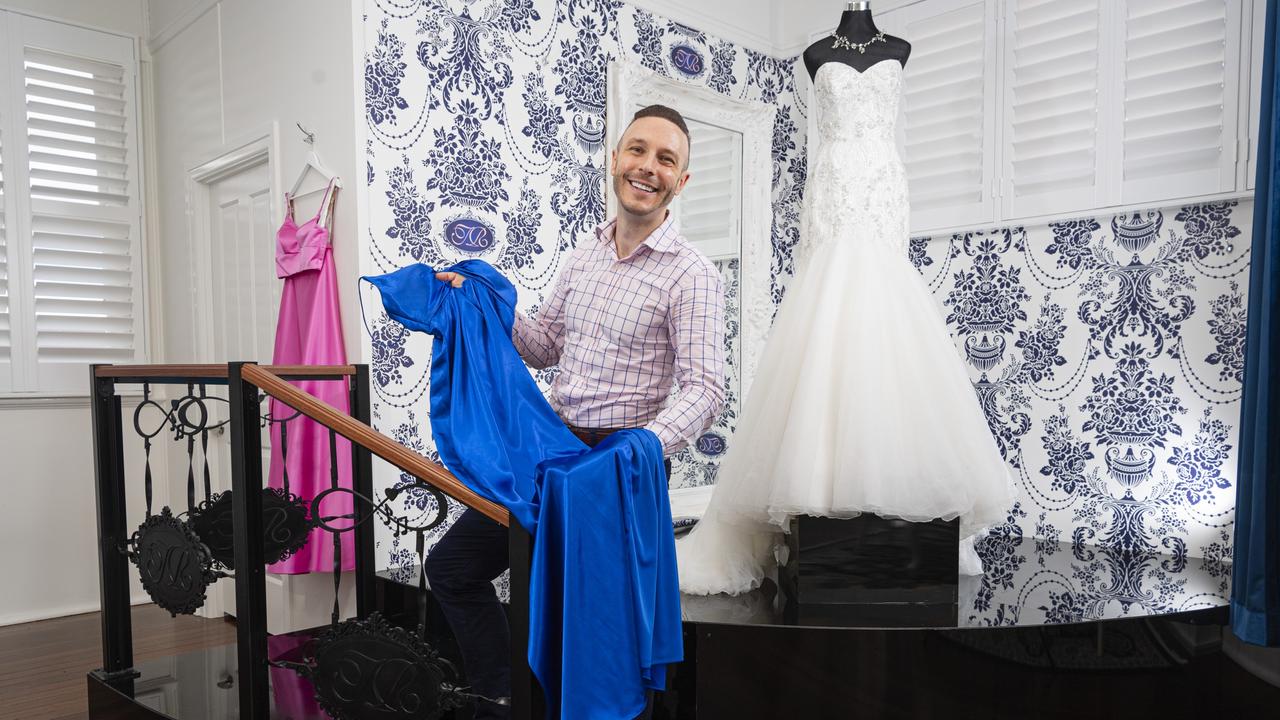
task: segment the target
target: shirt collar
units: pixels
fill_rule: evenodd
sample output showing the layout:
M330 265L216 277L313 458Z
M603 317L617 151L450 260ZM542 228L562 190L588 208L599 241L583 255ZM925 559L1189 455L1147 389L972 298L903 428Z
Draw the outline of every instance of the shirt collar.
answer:
M673 214L668 210L665 220L648 236L642 241L641 246L648 246L652 251L672 253L677 251L680 234L678 224ZM610 250L614 250L614 235L616 228L617 220L615 216L594 228L597 239Z

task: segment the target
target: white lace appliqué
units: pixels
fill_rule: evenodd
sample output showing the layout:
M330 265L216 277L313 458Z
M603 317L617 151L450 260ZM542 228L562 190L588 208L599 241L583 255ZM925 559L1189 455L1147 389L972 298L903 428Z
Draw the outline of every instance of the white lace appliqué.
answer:
M817 149L810 163L800 239L796 249L797 271L816 247L829 242L873 242L906 256L909 212L905 169L896 145L895 134L902 79L902 65L894 59L878 62L863 72L837 61L821 65L814 80L818 120Z

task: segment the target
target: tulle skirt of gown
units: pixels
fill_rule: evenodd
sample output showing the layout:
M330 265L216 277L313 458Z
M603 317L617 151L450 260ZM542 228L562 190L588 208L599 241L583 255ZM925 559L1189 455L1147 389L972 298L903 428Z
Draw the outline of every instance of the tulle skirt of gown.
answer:
M831 242L818 245L791 283L765 347L739 423L717 475L717 485L703 519L677 545L681 590L687 594L742 593L760 585L774 548L793 515L852 517L865 512L913 521L961 518L962 538L1002 521L1013 500L1013 482L991 434L966 370L926 284L903 252L877 242Z

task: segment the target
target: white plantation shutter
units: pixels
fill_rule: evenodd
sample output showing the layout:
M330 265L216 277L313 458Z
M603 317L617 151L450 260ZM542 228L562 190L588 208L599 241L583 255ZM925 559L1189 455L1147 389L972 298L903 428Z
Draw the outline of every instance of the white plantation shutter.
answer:
M713 259L738 255L742 185L741 134L695 121L688 121L692 138L690 157L691 180L678 199L677 216L682 234L709 257Z
M1240 0L1126 0L1120 20L1120 92L1123 111L1121 134L1121 204L1215 193L1235 189L1236 123L1239 63Z
M886 16L885 30L911 41L913 49L905 70L901 126L911 205L912 232L994 220L995 94L995 0L942 0L909 6Z
M1101 195L1102 160L1099 111L1101 31L1103 27L1100 0L1009 0L1006 6L1004 68L1003 159L1003 216L1020 217L1094 208L1106 205Z
M142 360L144 347L137 136L134 42L127 38L10 13L5 55L14 92L7 93L3 110L18 113L18 132L4 140L4 168L14 167L23 191L16 223L8 222L6 240L21 243L21 252L11 254L9 286L14 311L23 315L13 339L15 362L22 366L12 390L32 392L81 393L87 389L87 364L98 362L130 362Z
M36 345L39 363L44 364L103 362L128 362L135 357L137 308L134 302L134 274L129 224L37 215L33 219L33 268Z

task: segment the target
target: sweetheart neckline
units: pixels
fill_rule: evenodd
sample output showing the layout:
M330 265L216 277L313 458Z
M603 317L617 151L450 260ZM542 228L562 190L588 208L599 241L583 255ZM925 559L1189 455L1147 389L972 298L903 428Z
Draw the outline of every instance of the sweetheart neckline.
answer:
M903 68L901 64L897 59L891 58L887 58L878 61L869 66L864 71L860 71L848 64L838 61L829 61L820 66L815 73L814 80L815 84L817 80L817 75L824 68L834 65L838 65L846 67L853 71L853 73L859 76L863 76L870 72L873 68L886 63L897 63L899 68Z

